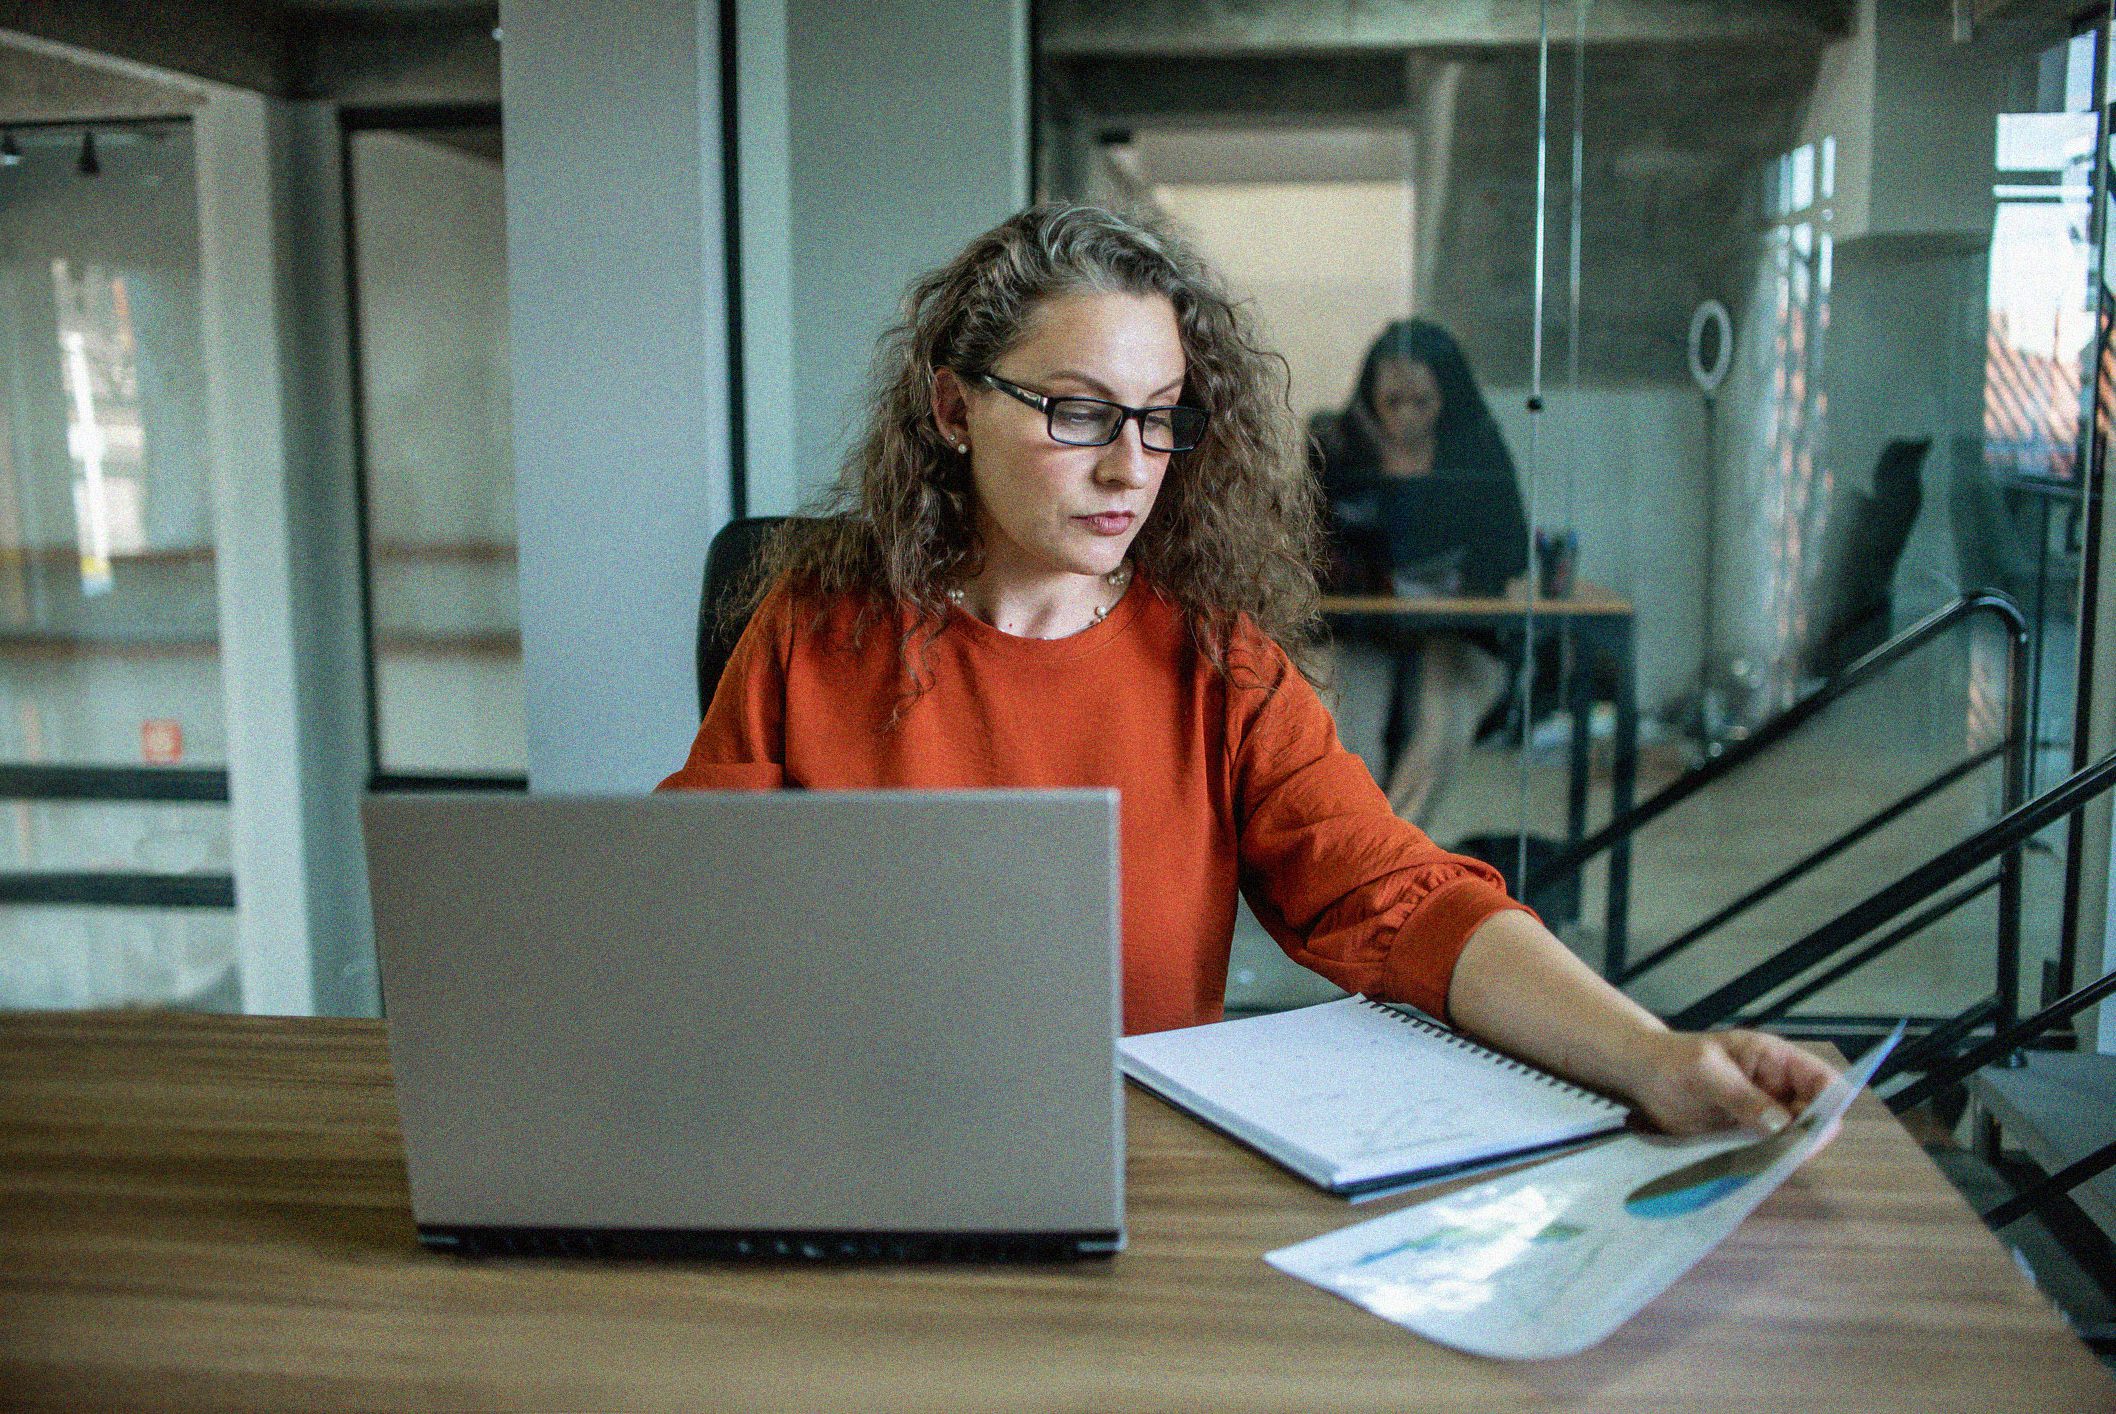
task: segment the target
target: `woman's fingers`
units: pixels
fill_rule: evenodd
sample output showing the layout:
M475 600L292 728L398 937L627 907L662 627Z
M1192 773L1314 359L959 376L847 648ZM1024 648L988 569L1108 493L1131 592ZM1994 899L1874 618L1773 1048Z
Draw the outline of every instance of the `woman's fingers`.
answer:
M1730 1122L1764 1134L1776 1134L1790 1122L1791 1116L1783 1104L1754 1081L1746 1068L1738 1063L1725 1046L1713 1043L1709 1042L1700 1049L1699 1061L1694 1073L1698 1088L1711 1105Z
M1824 1062L1782 1038L1754 1031L1736 1031L1723 1034L1723 1041L1730 1053L1741 1063L1758 1086L1788 1108L1798 1111L1814 1100L1835 1077L1835 1072Z
M1653 1077L1634 1097L1657 1124L1672 1133L1685 1134L1737 1126L1763 1134L1776 1134L1826 1087L1835 1074L1827 1065L1780 1038L1757 1032L1736 1031L1721 1033L1665 1033Z

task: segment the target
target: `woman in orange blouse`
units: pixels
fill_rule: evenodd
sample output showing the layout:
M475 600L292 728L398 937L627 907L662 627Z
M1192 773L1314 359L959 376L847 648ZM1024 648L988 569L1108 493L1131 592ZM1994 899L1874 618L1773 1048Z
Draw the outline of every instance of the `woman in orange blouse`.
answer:
M1167 232L1093 208L1042 206L1017 215L912 287L905 320L884 340L870 424L816 518L791 522L766 550L745 629L684 765L663 788L1114 786L1120 791L1124 1021L1130 1033L1218 1019L1238 890L1289 955L1347 989L1415 1004L1506 1050L1636 1103L1667 1129L1692 1132L1734 1122L1774 1130L1828 1082L1827 1068L1779 1039L1756 1032L1677 1034L1592 974L1476 861L1447 854L1395 814L1363 765L1339 745L1332 721L1301 669L1317 620L1318 499L1285 397L1283 363L1255 347L1245 316L1194 254Z

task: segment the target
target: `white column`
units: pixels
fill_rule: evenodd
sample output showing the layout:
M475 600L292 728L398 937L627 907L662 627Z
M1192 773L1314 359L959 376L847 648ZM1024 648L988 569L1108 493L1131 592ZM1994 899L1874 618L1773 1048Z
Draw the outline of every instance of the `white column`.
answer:
M731 473L717 5L671 0L585 8L550 0L506 0L502 12L515 419L525 680L531 786L540 793L641 791L679 764L696 719L692 658L699 576L709 535L729 514ZM735 23L746 468L751 513L786 513L830 477L854 431L873 348L909 280L1021 205L1029 194L1027 0L879 0L850 7L811 0L740 0Z
M898 315L901 296L912 278L952 257L967 240L1022 207L1030 195L1028 0L870 0L851 6L827 0L783 0L787 21L789 312L793 386L780 415L793 419L791 481L774 483L770 468L752 466L751 507L762 514L785 511L830 480L857 433L876 339Z
M736 33L738 185L746 511L753 515L787 514L796 509L801 487L795 438L796 412L802 401L796 389L792 316L794 257L791 209L794 165L791 158L788 0L738 0Z
M642 0L587 6L556 0L504 0L501 20L520 591L530 783L537 793L640 792L680 764L696 723L693 648L700 573L711 533L728 516L728 391L722 220L717 5L696 0Z
M216 88L196 117L203 343L208 375L223 684L226 719L240 976L245 1010L265 1014L373 1014L377 992L357 817L368 761L346 328L346 299L336 120L327 104L285 104L246 92Z

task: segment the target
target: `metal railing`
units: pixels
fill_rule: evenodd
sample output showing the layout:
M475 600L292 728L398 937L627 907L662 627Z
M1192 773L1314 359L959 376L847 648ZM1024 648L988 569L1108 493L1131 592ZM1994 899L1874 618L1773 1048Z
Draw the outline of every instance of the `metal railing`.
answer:
M1951 1046L1973 1029L1967 1022L1977 1008L1951 1024L1956 1034L1935 1048L1939 1033L1928 1039L1928 1048L1945 1059L1933 1060L1898 1053L1875 1076L1876 1085L1910 1070L1923 1069L1920 1077L1885 1097L1887 1105L1898 1114L1941 1095L1987 1065L2007 1063L2024 1048L2074 1016L2116 994L2116 969L2021 1020L1999 1027L1990 1039L1954 1055ZM2091 1151L1981 1214L1994 1230L2024 1218L2116 1166L2116 1141ZM2064 814L2076 812L2089 800L2116 786L2116 753L2075 775L2049 795L2065 794Z
M1623 986L1668 961L1992 761L2002 762L2002 808L2009 813L2020 805L2026 781L2028 624L2012 598L1993 589L1968 592L1864 655L1756 731L1571 846L1536 871L1530 885L1540 888L1581 870L1589 861L1634 836L1639 830L1784 742L1829 708L1911 654L1966 623L1987 616L1996 620L2004 633L2006 648L2005 730L1998 742L1975 752L1806 855L1629 966L1618 946L1604 958L1604 975ZM2004 853L1988 886L1999 889L1999 965L2018 976L2021 862L2018 846ZM1903 940L1899 936L1833 972L1832 982ZM1903 938L1970 901L1971 893L1924 917Z
M229 800L228 772L221 768L32 765L0 764L0 799L79 802L170 804L193 803L226 804ZM20 871L0 873L0 904L178 908L233 908L236 899L233 876L225 873L86 872Z
M1847 950L1877 928L1945 892L1981 866L2016 854L2029 837L2072 813L2116 783L2116 754L2110 755L1944 851L1670 1018L1671 1024L1686 1028L1708 1027L1736 1018L1741 1008ZM2002 931L1993 995L1976 1004L2003 1033L2012 1025L2019 986L2018 917L2010 931ZM1962 904L1981 884L1946 898L1943 907L1919 915L1927 921ZM1892 932L1884 942L1899 942L1915 929L1901 928ZM1862 953L1862 962L1880 954L1870 947Z

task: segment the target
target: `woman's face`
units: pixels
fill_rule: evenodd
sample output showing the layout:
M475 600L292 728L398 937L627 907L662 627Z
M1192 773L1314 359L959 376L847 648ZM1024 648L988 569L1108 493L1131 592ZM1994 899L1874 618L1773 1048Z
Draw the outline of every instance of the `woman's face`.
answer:
M1059 573L1100 576L1118 568L1155 502L1171 454L1144 448L1137 419L1127 419L1115 441L1105 447L1072 447L1051 439L1045 413L983 383L965 384L945 369L936 379L935 415L951 443L968 441L979 528L989 570L1032 576ZM1178 402L1186 375L1186 360L1172 303L1160 295L1083 293L1051 297L1032 308L1025 334L990 370L996 377L1046 396L1085 396L1137 407Z
M1385 439L1396 446L1412 446L1431 440L1442 410L1442 399L1437 379L1429 366L1418 360L1390 357L1377 364L1372 391L1373 410Z

